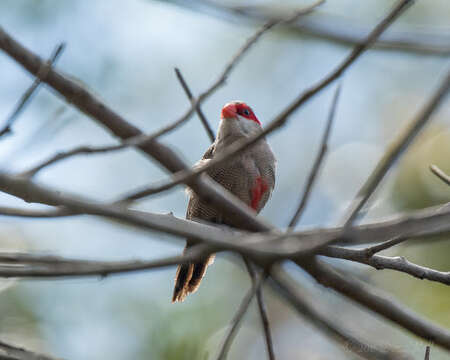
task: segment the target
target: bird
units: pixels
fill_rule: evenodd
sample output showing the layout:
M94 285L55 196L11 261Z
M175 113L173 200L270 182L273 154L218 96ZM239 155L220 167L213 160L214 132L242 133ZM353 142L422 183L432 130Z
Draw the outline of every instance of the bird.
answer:
M207 174L215 181L236 196L250 207L258 214L270 197L275 185L276 160L271 148L264 137L253 145L220 164L207 170ZM224 152L226 148L235 142L262 133L262 126L252 109L245 103L241 101L233 101L224 105L221 111L220 121L218 131L214 141L194 167L203 166L220 154ZM179 265L176 274L172 299L172 303L184 301L187 295L196 292L206 272L207 267L213 263L215 255L211 255L206 259L201 261L188 263ZM188 188L189 198L186 214L186 219L194 221L204 221L231 226L235 226L232 220L206 203L192 190ZM187 239L184 253L194 243Z

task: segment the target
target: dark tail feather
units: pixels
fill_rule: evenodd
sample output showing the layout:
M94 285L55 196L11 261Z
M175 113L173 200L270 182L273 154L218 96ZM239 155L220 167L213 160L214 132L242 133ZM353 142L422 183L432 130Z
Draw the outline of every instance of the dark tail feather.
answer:
M175 280L175 285L172 300L172 302L181 302L185 299L188 294L195 292L198 288L202 279L206 272L208 265L212 264L214 258L214 254L204 261L195 263L185 264L179 265L176 275Z
M178 266L177 272L175 278L175 285L172 300L172 302L183 301L188 293L188 285L190 280L192 276L194 266L191 264L182 264Z

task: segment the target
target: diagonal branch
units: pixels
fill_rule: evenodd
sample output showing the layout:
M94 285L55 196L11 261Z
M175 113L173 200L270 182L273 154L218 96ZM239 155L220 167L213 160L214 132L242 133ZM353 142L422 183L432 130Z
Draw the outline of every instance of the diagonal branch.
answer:
M214 133L199 104L195 105L195 109L200 120L211 142L214 142L215 138L215 137ZM178 79L188 98L191 102L195 100L190 89L189 88L183 76L178 68L175 68L175 72Z
M398 236L386 241L363 249L367 256L370 257L377 253L397 245L407 240L407 238L403 236Z
M408 359L412 360L409 356L396 354L390 349L381 349L359 339L352 334L336 321L333 321L334 315L330 312L326 312L317 305L317 300L311 298L306 289L298 287L286 272L282 269L280 265L272 266L270 274L270 285L274 288L276 293L282 295L294 308L299 314L308 320L332 339L336 341L363 358L368 359L379 360Z
M342 275L328 265L319 260L312 262L303 262L299 264L309 273L322 285L333 289L350 299L351 299L378 314L416 335L441 346L450 351L450 330L438 326L419 316L383 293L354 278L348 274Z
M417 265L400 256L394 257L389 257L378 255L368 256L366 249L357 250L334 246L330 246L319 252L319 254L334 258L349 260L371 266L378 270L389 269L406 273L420 279L426 279L432 281L439 282L446 285L450 285L450 272L442 272L422 266Z
M427 346L426 349L424 360L430 360L430 346Z
M438 108L445 99L450 89L450 71L448 71L437 89L422 110L408 126L391 144L389 148L359 191L349 207L347 214L344 221L345 226L351 226L357 217L359 212L369 199L383 179L389 170L411 143L427 123L430 119L432 115Z
M100 261L68 259L52 256L44 256L25 254L16 254L12 253L0 254L0 278L47 278L95 276L99 276L103 277L114 274L121 274L140 271L157 269L200 260L210 253L206 245L196 245L182 255L163 258L162 259L143 261L138 260L126 261Z
M52 65L56 62L58 58L65 48L65 44L63 43L58 45L49 59L45 64L43 64L39 71L39 76L35 79L33 83L22 96L16 106L14 111L12 113L8 118L4 126L0 131L0 137L11 132L13 123L14 123L18 116L22 111L38 88L42 81L41 79L46 77Z
M351 19L345 19L341 17L323 13L316 16L306 17L297 22L293 22L285 26L288 30L296 32L302 35L307 35L352 46L363 42L369 29ZM425 29L421 28L403 31L393 30L379 38L374 45L375 48L404 51L445 56L450 54L450 34L438 28ZM238 3L231 3L222 1L200 0L186 2L182 0L169 0L171 2L192 10L201 11L213 16L218 16L232 22L236 22L236 15L245 20L266 22L277 18L278 9L272 6L249 5Z
M251 288L244 297L236 313L231 322L229 330L227 333L216 360L225 360L227 356L230 349L232 343L235 337L240 326L241 322L249 307L249 306L257 291L260 287L266 276L261 274L252 284Z
M48 167L58 162L77 155L86 154L94 154L107 153L123 149L130 145L127 143L123 143L121 144L100 147L84 146L80 146L68 151L60 152L52 156L38 164L20 174L22 176L31 178L35 176L39 172L43 169Z
M331 107L329 112L326 126L319 149L318 153L313 166L309 174L308 180L306 185L303 191L299 205L288 226L291 229L295 228L303 212L306 207L311 191L316 180L322 163L325 157L328 147L328 141L331 130L332 124L334 119L341 88L340 83L336 88Z
M262 286L258 286L256 295L257 297L258 308L262 324L263 331L267 349L269 360L275 360L275 357L272 338L269 321L267 314L267 310L266 309L262 292ZM246 266L248 273L253 285L257 280L257 274L253 266L249 260L244 257L243 256L243 260Z
M74 213L66 209L62 208L54 208L47 210L36 210L20 209L8 207L0 206L0 216L22 217L31 218L48 218L63 217L67 216L74 215Z
M0 340L0 359L7 360L55 360L57 359L46 355L36 353L17 346L11 345Z
M430 168L431 171L440 179L448 185L450 185L450 177L437 166L435 165L431 165Z

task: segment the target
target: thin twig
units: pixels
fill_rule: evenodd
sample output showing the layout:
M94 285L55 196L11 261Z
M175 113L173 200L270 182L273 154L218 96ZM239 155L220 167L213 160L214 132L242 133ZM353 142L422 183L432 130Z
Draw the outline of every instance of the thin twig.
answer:
M300 21L291 23L285 26L288 30L297 32L301 35L307 35L352 46L363 42L369 30L366 26L355 21L326 13L322 13L312 17L305 17ZM396 50L420 53L442 55L450 55L450 33L438 28L434 28L411 30L409 25L407 31L399 31L393 30L385 34L375 42L374 47L391 50ZM194 11L204 11L210 9L215 10L206 12L214 16L220 16L226 20L236 21L236 15L247 20L253 20L265 22L272 20L276 17L278 12L273 6L255 5L249 5L245 3L204 0L188 1L182 0L169 0L186 8L196 9ZM222 16L226 12L234 16Z
M0 341L0 359L5 360L56 360L56 358L51 357L47 355L40 354L29 350Z
M401 243L407 240L409 238L401 236L398 236L384 242L368 247L362 250L368 255L366 256L370 257L377 253L392 247Z
M264 279L265 279L265 275L258 275L256 281L252 283L252 287L243 298L238 310L232 320L228 331L226 335L216 360L225 360L227 356L232 343L238 330L242 320L248 309L250 304L258 289L261 285Z
M271 333L270 326L262 292L262 287L259 287L256 294L259 312L262 324L263 331L269 360L275 360L275 356L273 346L272 336ZM250 261L244 257L243 258L244 262L246 266L249 276L253 285L257 280L257 275Z
M427 346L426 349L424 360L430 360L430 346Z
M26 177L32 177L36 175L41 170L60 161L76 155L85 154L97 154L111 152L123 149L129 145L121 144L106 146L101 147L81 146L68 151L56 153L56 154L41 162L41 163L34 166L30 169L23 172L19 175Z
M299 314L305 318L331 338L341 344L347 349L366 359L380 360L407 359L413 360L404 354L395 354L393 350L376 347L369 343L357 338L341 325L339 321L333 321L335 314L324 311L325 307L318 306L317 300L312 297L305 288L299 288L299 284L292 279L280 265L274 265L270 273L270 285L275 289L275 293L283 296L293 307Z
M47 210L33 210L12 208L8 207L0 206L0 216L22 217L35 218L49 218L70 216L76 214L73 212L63 208L59 208Z
M377 25L362 44L357 45L339 66L317 83L306 90L273 120L260 134L241 141L237 141L229 146L224 152L217 156L206 164L195 169L186 169L176 173L172 176L172 180L161 185L151 186L146 189L141 189L134 193L129 194L125 199L128 200L135 200L142 197L155 194L169 189L182 183L188 183L198 176L202 173L228 160L236 154L243 151L254 144L261 139L285 124L289 117L301 106L341 76L350 66L388 27L414 0L400 0L387 16Z
M0 131L0 137L12 131L12 126L14 122L25 107L28 102L35 93L42 81L47 75L50 67L55 63L65 47L65 43L60 43L56 48L49 59L44 66L40 69L39 74L36 78L33 83L22 96L16 106L15 109L6 121L4 127Z
M319 149L319 151L316 157L315 161L311 170L305 187L303 191L299 205L288 226L292 230L297 224L303 212L306 207L310 194L318 174L328 148L328 141L331 130L332 124L335 116L336 110L341 88L341 83L336 88L330 109L326 126Z
M430 119L432 114L437 110L446 97L450 88L450 71L448 71L437 89L421 111L402 133L392 142L387 151L377 165L367 180L358 192L356 196L353 200L348 210L343 222L345 227L351 226L356 219L359 212L369 199L383 179L391 167L407 148Z
M195 107L198 116L203 125L206 132L208 136L212 143L215 139L215 136L213 131L201 108L199 104ZM178 68L175 68L175 72L177 77L189 100L193 102L194 98L183 76Z
M378 270L389 269L401 272L406 273L419 279L424 279L441 283L446 285L450 285L450 272L443 272L432 269L412 263L403 257L399 256L393 257L389 257L377 255L368 256L365 249L358 250L335 246L330 246L320 251L319 254L330 257L352 261L371 266Z
M435 165L431 165L430 168L431 171L439 178L448 185L450 185L450 177L437 166Z
M360 281L348 274L343 275L339 273L330 266L319 260L312 262L299 262L299 265L309 273L320 283L325 286L335 290L348 298L353 300L374 312L390 320L395 324L422 338L439 345L450 351L450 331L431 322L415 313L379 290Z
M168 257L154 260L142 261L137 260L127 261L100 261L69 259L52 256L44 256L25 254L0 254L0 278L48 278L98 276L104 277L109 275L157 269L200 260L209 254L207 246L203 245L197 245L191 248L183 255Z

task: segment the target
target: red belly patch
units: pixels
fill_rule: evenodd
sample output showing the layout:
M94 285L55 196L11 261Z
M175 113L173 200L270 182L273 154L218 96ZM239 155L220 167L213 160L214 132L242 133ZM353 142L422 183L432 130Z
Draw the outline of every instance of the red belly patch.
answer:
M256 211L258 211L259 205L262 198L264 194L268 189L268 187L267 183L263 180L261 176L260 176L258 177L257 177L251 191L252 196L251 197L251 208L252 208Z

